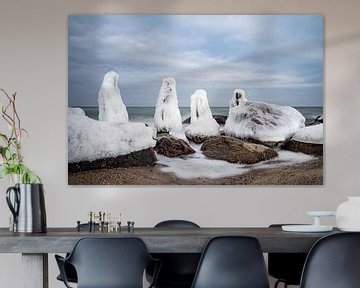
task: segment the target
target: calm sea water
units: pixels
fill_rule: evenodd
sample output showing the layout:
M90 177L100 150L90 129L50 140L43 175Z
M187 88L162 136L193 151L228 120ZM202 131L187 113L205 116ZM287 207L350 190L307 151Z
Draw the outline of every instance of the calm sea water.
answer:
M129 115L129 120L133 122L137 122L152 123L155 111L155 107L126 107ZM306 107L293 107L296 109L307 119L314 119L319 116L323 114L323 107L314 107L308 106ZM94 119L98 119L98 107L81 107L85 112L87 116ZM213 115L228 115L229 107L212 107L211 110ZM180 107L180 110L183 120L187 119L190 115L190 107Z

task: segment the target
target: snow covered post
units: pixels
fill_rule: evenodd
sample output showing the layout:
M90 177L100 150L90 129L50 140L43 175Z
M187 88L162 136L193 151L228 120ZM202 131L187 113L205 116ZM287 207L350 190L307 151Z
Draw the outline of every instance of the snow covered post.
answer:
M122 122L128 122L128 114L125 106L122 100L118 86L118 80L119 76L116 72L112 71L105 74L104 78L99 91L98 96L99 116L99 121Z
M240 103L247 101L246 95L244 90L240 89L236 89L233 91L233 95L231 99L230 98L229 107L231 109L235 107L239 106Z
M203 142L207 137L211 136L215 136L220 134L219 125L213 117L208 103L207 94L206 90L198 89L191 97L191 116L190 125L186 129L185 133L187 138L197 143Z
M176 90L176 83L174 78L165 78L160 89L159 96L157 101L155 113L154 118L154 123L158 133L164 132L168 132L171 130L177 131L182 129L182 121L180 111L178 106L178 102Z
M191 105L190 103L191 111L191 119L190 123L194 123L198 121L200 121L204 119L213 119L211 111L208 103L207 94L206 90L202 89L199 89L195 91L195 93L190 97Z

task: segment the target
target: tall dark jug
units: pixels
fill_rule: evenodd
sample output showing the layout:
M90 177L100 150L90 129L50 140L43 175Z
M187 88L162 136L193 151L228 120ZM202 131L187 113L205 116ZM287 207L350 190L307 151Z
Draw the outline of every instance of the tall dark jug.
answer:
M6 192L6 200L9 207L13 215L14 220L13 223L13 232L32 233L39 233L47 231L46 219L46 215L44 193L42 184L15 184L15 186L8 188ZM14 194L12 198L12 193Z

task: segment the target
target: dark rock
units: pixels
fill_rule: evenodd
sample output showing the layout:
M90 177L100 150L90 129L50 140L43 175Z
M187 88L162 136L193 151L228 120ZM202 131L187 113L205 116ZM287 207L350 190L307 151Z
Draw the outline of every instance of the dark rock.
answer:
M169 130L168 130L164 128L165 129L157 130L157 134L169 134Z
M185 134L187 139L190 141L195 142L193 143L199 144L203 143L207 138L208 140L208 137L203 137L196 135L192 136L188 134Z
M182 156L195 153L195 150L191 148L189 144L185 141L184 140L173 137L160 137L162 138L158 138L155 148L154 148L156 152L170 158Z
M319 123L323 123L323 115L319 115L321 116L317 116L315 120Z
M282 149L283 149L295 152L300 152L317 156L322 156L323 154L323 144L318 144L301 142L293 140L289 140L289 141L285 143L282 147Z
M187 118L181 122L184 124L190 124L191 117L189 117Z
M236 138L228 136L213 136L206 139L201 148L205 156L216 159L223 160L233 163L252 164L267 160L278 156L277 152L270 148L263 145L242 141Z
M255 139L247 138L243 139L239 138L236 138L243 141L257 144L264 145L271 148L278 148L282 147L282 145L286 142L284 141L260 141Z
M228 116L222 115L213 115L213 117L219 125L225 125L226 119L227 121ZM190 124L191 117L190 117L186 119L181 123L186 124Z
M116 168L121 167L144 166L150 166L154 165L157 160L156 155L153 148L150 148L142 150L129 153L131 154L122 155L115 157L100 159L92 161L83 161L76 163L68 163L68 172L71 173L83 171L103 169Z
M321 116L318 116L314 119L306 119L305 124L305 126L310 126L319 124L323 123L323 115L319 115Z
M213 117L219 125L225 125L226 119L227 121L228 116L222 115L213 115Z
M170 132L157 132L156 138L159 139L162 137L171 137L169 133Z

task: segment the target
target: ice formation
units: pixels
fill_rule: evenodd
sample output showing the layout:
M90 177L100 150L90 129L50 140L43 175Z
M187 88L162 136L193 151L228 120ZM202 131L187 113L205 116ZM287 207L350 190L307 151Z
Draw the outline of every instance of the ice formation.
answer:
M191 116L190 125L186 129L186 135L192 137L196 136L201 137L215 136L220 134L219 124L215 120L212 116L207 97L207 93L204 89L200 89L195 91L195 92L191 97Z
M145 149L155 146L156 142L153 138L153 132L152 128L148 127L143 123L127 123L103 121L98 121L87 117L82 109L78 108L68 108L68 162L71 163L83 161L94 161L94 160L125 155L135 151L139 151Z
M231 109L238 106L242 102L248 101L245 94L245 91L241 89L235 89L233 92L233 97L230 99L229 104L230 109Z
M249 101L246 98L244 90L236 89L234 92L230 102L229 116L225 124L224 129L225 134L241 138L248 138L260 141L279 142L289 138L298 130L304 127L305 119L302 114L292 107L286 106L280 106L273 104L269 104L261 102Z
M84 110L80 108L68 108L68 116L84 116L86 115Z
M323 124L317 124L319 125L308 126L296 131L292 138L292 140L293 140L306 143L319 144L323 144Z
M99 91L98 95L99 117L99 121L124 122L128 122L128 114L125 106L122 100L119 88L118 87L118 80L119 76L116 72L112 71L105 74L104 78Z
M157 132L168 132L172 130L176 131L182 129L182 121L180 111L178 106L178 102L176 90L176 83L174 78L165 78L160 89L159 96L157 101L155 113L154 118L154 122Z

